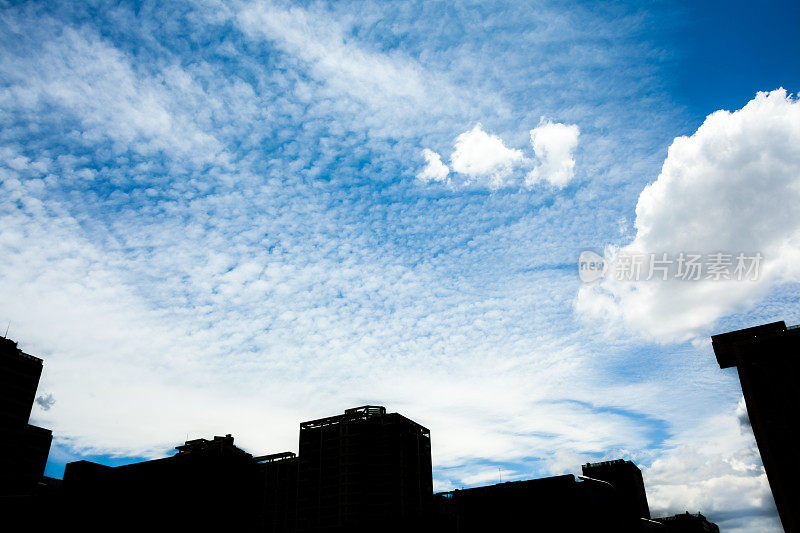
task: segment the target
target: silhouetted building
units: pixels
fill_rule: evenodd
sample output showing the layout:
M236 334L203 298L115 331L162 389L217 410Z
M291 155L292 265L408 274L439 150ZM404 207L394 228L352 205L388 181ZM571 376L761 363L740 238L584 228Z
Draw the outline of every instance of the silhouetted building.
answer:
M298 466L300 461L292 451L255 457L259 472L258 477L261 484L259 494L259 516L260 530L269 533L293 532L296 530L297 514Z
M665 527L658 529L666 533L719 533L719 527L714 523L707 520L701 513L694 515L687 512L673 516L653 519L661 524Z
M196 439L177 447L178 453L170 457L115 467L110 467L86 461L68 463L64 475L64 484L67 507L65 519L68 525L83 531L114 531L119 529L149 531L189 530L208 531L215 529L230 531L258 531L258 470L252 456L235 446L233 437L226 435L212 440Z
M737 367L749 418L784 529L793 532L800 531L800 462L797 455L797 444L800 440L800 328L787 328L783 321L713 336L712 343L720 368Z
M435 521L438 530L447 533L483 533L491 531L505 532L522 531L526 532L545 531L575 532L582 531L636 532L641 531L640 520L631 521L626 514L624 503L617 491L609 484L591 480L577 481L572 474L531 480L508 482L489 486L457 490L436 495L437 516Z
M86 461L68 463L64 477L68 523L93 532L116 527L125 516L125 528L144 528L155 523L160 531L172 528L207 530L219 527L227 530L263 532L397 530L401 528L419 527L432 498L432 481L429 431L397 413L387 414L384 407L365 406L348 410L342 415L301 423L299 457L289 452L254 457L233 445L232 436L192 440L176 448L179 452L171 457L116 467L110 467Z
M584 476L610 483L616 490L623 503L625 511L634 521L640 518L651 518L644 484L641 471L633 462L619 459L617 460L583 464L582 471Z
M28 423L42 370L42 360L22 352L15 341L0 336L0 496L27 495L32 493L43 476L52 438L51 431Z
M232 436L187 441L174 456L114 468L83 460L67 464L64 480L63 526L84 531L144 530L153 531L181 530L285 533L304 532L367 532L460 533L557 531L561 532L610 531L617 533L661 532L665 526L650 519L641 473L631 461L618 460L584 465L580 482L571 474L432 494L430 433L426 428L381 406L365 406L346 410L344 414L300 423L300 454L286 452L254 457L235 446ZM692 518L660 519L678 527L692 527L703 522L688 514Z
M365 406L346 410L344 414L300 423L299 460L298 531L386 530L419 523L432 498L432 479L430 434L428 429L396 413L386 413L386 408L379 406Z

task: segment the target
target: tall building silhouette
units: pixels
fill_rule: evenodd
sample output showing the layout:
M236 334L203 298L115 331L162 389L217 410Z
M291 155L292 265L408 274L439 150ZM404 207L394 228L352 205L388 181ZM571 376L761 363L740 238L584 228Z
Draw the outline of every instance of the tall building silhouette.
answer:
M260 531L267 533L292 533L296 530L297 514L298 469L299 461L294 452L284 452L262 456L254 457L259 469L257 476L259 481L258 504L259 513L258 520Z
M28 423L43 367L42 360L25 353L18 348L17 343L4 337L0 337L0 496L29 495L34 491L38 482L42 479L52 439L51 431Z
M641 471L633 462L620 459L593 463L588 463L582 466L582 472L585 477L604 481L611 484L616 490L623 503L626 514L634 520L641 518L650 519L650 513L644 484Z
M800 327L788 328L783 321L712 336L712 345L720 368L736 367L739 377L751 425L762 459L779 514L785 531L794 532L800 531L800 461L797 454L797 444L800 440Z
M357 529L398 527L402 525L417 523L426 511L432 499L432 476L430 434L429 430L397 413L386 413L386 408L379 406L364 406L345 410L344 414L300 423L299 456L298 531L343 531Z

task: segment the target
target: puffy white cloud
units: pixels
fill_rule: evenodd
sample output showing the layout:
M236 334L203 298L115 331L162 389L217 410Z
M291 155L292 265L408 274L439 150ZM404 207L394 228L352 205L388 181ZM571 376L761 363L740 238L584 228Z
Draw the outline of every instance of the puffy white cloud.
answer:
M535 161L524 156L523 151L507 147L501 138L483 130L482 126L479 122L474 128L461 134L456 138L451 159L451 169L465 178L467 184L474 183L486 185L494 189L519 183L523 168L531 168ZM543 118L538 126L530 132L531 141L536 157L536 164L524 178L525 185L531 187L540 181L545 181L558 188L562 188L573 178L575 162L573 154L577 146L580 131L577 125L572 125L548 122ZM424 148L423 155L428 165L416 176L423 181L444 181L450 169L441 162L439 154Z
M665 516L683 512L702 513L726 531L781 531L774 518L774 502L753 436L749 428L740 426L736 415L720 414L702 421L702 425L680 433L667 442L668 450L643 470L652 516Z
M523 161L524 157L522 151L506 147L502 140L497 136L485 132L479 122L473 129L459 135L456 139L454 145L455 149L451 157L451 167L455 171L471 178L488 179L491 187L496 188L502 186L513 169L514 165Z
M743 253L750 257L759 252L763 257L758 279L745 281L706 279L707 271L696 281L677 280L672 272L667 280L623 282L606 277L600 284L581 287L576 304L577 311L586 317L621 321L629 328L661 341L690 339L722 317L751 306L777 283L800 280L800 218L796 215L800 200L800 103L782 89L768 93L762 92L741 109L734 112L718 111L710 115L692 136L675 138L656 181L646 187L640 195L636 209L636 236L632 242L621 249L620 253L666 253L674 259L681 252L703 254L707 267L709 254L721 252L732 254L730 270L736 268L736 254Z
M555 187L562 188L573 178L575 165L574 152L577 147L580 133L579 126L572 124L552 123L543 118L539 125L530 132L531 141L538 163L526 176L526 185L531 186L540 181L546 181Z
M427 148L422 150L422 155L426 161L426 166L417 174L417 178L425 182L436 181L445 181L449 172L448 167L442 162L439 154Z

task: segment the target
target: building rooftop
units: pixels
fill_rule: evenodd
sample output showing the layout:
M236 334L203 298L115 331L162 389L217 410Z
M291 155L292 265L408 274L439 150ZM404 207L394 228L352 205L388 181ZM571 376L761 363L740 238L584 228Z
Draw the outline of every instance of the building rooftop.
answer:
M382 417L386 416L401 419L417 426L424 435L429 436L430 432L428 429L405 417L397 413L387 413L385 406L366 405L348 409L341 414L300 423L300 430L318 428L343 423Z
M262 456L255 457L254 460L258 463L270 463L293 459L296 458L296 454L293 452L279 452L281 453L270 454Z
M0 355L16 355L41 364L43 360L37 357L28 354L19 349L17 342L14 341L5 337L0 336Z
M214 436L213 440L208 440L203 438L186 441L185 444L176 447L175 449L178 450L178 455L193 453L201 453L216 450L222 450L224 449L234 451L249 456L249 454L234 445L234 439L230 434L223 436Z
M738 357L744 355L751 348L765 341L776 340L788 335L794 338L800 336L800 327L796 326L787 327L783 321L761 325L711 336L712 346L719 364L721 368L727 368L738 364Z

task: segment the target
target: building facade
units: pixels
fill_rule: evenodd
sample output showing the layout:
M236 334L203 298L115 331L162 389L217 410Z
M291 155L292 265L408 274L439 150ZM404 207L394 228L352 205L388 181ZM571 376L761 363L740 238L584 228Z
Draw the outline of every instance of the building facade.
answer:
M750 422L783 526L786 531L800 531L800 490L797 485L800 478L800 462L797 458L797 444L800 440L800 327L787 327L783 321L712 336L712 345L719 365L722 369L733 367L737 369Z
M372 528L376 530L405 523L418 523L430 504L432 497L432 477L430 431L398 413L387 413L385 408L380 406L364 406L345 410L344 414L300 423L299 456L298 531L347 531L355 529Z
M582 466L582 472L584 477L603 481L611 484L616 490L622 502L626 513L631 519L636 520L643 518L647 519L651 517L641 470L631 461L619 459L594 463L588 463Z
M43 367L42 360L25 353L18 348L17 343L4 337L0 337L0 497L30 495L42 479L52 439L51 431L28 423Z

